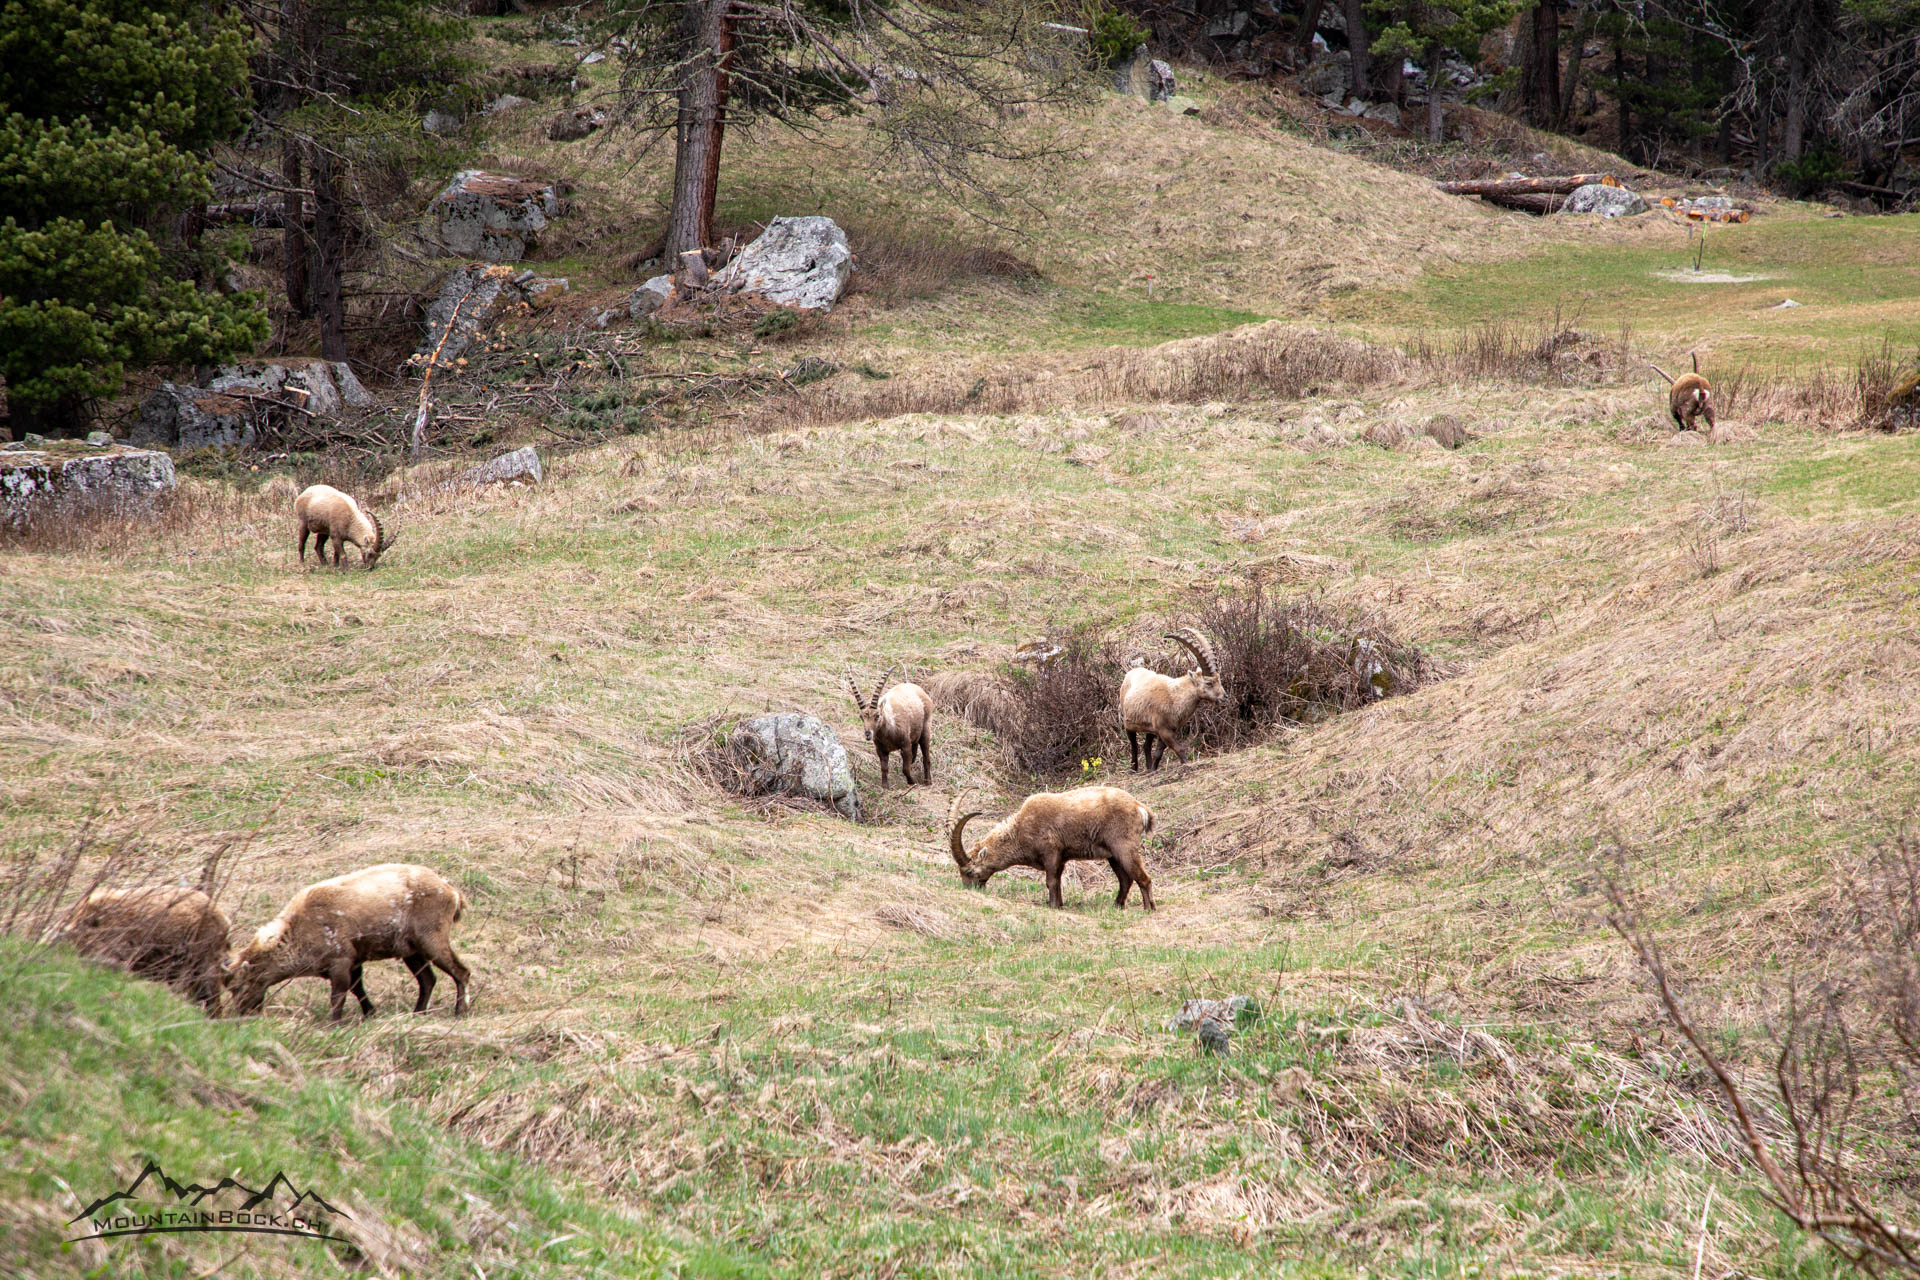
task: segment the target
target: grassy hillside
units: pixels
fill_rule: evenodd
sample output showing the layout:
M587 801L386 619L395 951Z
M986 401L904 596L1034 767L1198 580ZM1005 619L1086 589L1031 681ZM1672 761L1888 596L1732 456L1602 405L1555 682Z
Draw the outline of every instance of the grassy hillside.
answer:
M1754 1196L1708 1082L1665 1032L1625 950L1601 922L1600 873L1617 838L1679 972L1735 1059L1760 1069L1781 973L1817 954L1836 867L1903 821L1916 793L1913 542L1920 523L1920 439L1849 431L1850 372L1808 391L1808 366L1915 341L1912 219L1827 219L1794 205L1710 234L1706 266L1773 279L1718 287L1676 280L1687 231L1655 219L1603 225L1497 214L1309 140L1204 79L1200 118L1114 100L1068 123L1083 150L1032 190L1044 218L1002 239L836 161L850 134L731 140L722 221L826 211L894 269L791 344L512 330L508 344L617 342L625 361L569 386L580 414L617 414L662 372L768 376L808 353L849 367L802 398L696 406L674 425L550 454L542 487L482 492L436 487L434 467L389 478L376 507L403 539L374 573L303 570L294 560L286 475L201 466L157 536L104 529L1 556L0 847L15 869L87 833L138 848L160 875L228 846L227 910L251 929L311 880L383 860L432 864L472 901L454 942L476 973L471 1017L404 1016L413 984L394 963L367 971L382 1018L329 1025L322 982L280 988L259 1021L206 1023L164 992L9 944L0 978L17 1023L0 1042L0 1083L19 1111L0 1123L0 1258L18 1274L753 1275L1825 1275L1835 1264ZM1133 788L1159 818L1146 854L1161 909L1114 911L1107 868L1077 863L1059 913L1025 872L964 890L942 841L949 804L964 789L995 810L1078 779L1025 776L990 732L947 714L935 721L933 786L883 791L840 673L1001 671L1016 644L1076 626L1148 641L1216 595L1254 587L1384 622L1425 650L1438 677L1416 691L1150 777L1128 775L1117 732L1080 776ZM355 1246L58 1245L85 1189L130 1175L146 1154L199 1175L273 1165L354 1196ZM498 122L487 156L571 172L577 210L544 251L578 286L563 316L623 297L657 217L658 170L596 142L554 148L536 109ZM726 795L698 767L716 726L770 707L826 717L854 757L868 820ZM1711 371L1753 361L1715 444L1670 431L1660 390L1631 363L1701 345ZM1255 995L1265 1013L1218 1059L1166 1024L1185 998ZM1297 331L1235 328L1268 315L1315 323L1373 347L1303 337L1298 359L1328 362L1283 399L1246 362ZM1624 351L1577 339L1564 357L1469 359L1488 321L1526 348L1553 307ZM1862 1168L1876 1192L1911 1206L1898 1134ZM476 361L464 395L503 373L517 347ZM1420 432L1445 415L1472 433L1453 451ZM299 459L300 483L345 463Z

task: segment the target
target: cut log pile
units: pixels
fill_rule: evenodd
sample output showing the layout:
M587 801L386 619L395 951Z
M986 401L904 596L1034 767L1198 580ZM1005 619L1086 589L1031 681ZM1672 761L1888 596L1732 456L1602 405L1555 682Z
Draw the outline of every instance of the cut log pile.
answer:
M1557 213L1571 192L1584 185L1620 186L1618 179L1610 174L1596 173L1533 177L1514 177L1445 182L1437 183L1439 191L1449 194L1477 196L1487 203L1536 215Z

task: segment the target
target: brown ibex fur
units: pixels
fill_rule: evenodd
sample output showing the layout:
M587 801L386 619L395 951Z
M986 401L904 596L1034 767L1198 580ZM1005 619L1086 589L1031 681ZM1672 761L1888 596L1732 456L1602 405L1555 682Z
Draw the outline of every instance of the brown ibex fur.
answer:
M296 893L276 919L261 927L247 944L234 952L224 974L236 1014L257 1013L270 986L297 977L319 976L331 979L331 1017L341 1020L347 994L355 995L366 1018L375 1010L365 990L362 969L368 961L402 959L419 985L416 1013L426 1010L436 981L433 965L445 971L456 983L455 1017L466 1013L469 970L450 947L452 925L462 918L466 902L460 892L430 868L408 864L383 864L313 884Z
M1184 627L1180 633L1165 636L1187 648L1200 666L1198 670L1174 679L1141 666L1128 671L1120 690L1120 718L1128 737L1132 771L1140 770L1139 734L1146 734L1147 771L1152 772L1158 768L1169 745L1183 764L1187 758L1179 738L1201 702L1224 702L1225 692L1211 644L1196 630Z
M1148 807L1120 788L1093 785L1059 793L1041 793L1028 797L1015 813L996 824L970 853L963 844L965 824L983 811L959 812L963 797L956 797L949 813L949 844L965 885L982 888L996 873L1015 867L1034 867L1044 873L1050 906L1063 908L1062 875L1065 863L1075 860L1107 860L1119 883L1115 907L1124 907L1131 886L1138 883L1144 908L1153 911L1152 882L1140 855L1142 834L1153 830L1154 815Z
M363 568L372 568L398 537L386 534L378 518L363 510L351 496L329 486L316 484L302 491L295 500L294 508L298 527L299 559L304 563L309 535L317 535L315 545L320 563L325 564L328 538L334 541L334 566L341 564L344 545L351 543L361 551Z
M933 703L930 695L918 684L906 681L885 689L890 670L881 676L870 699L863 697L850 672L845 675L864 723L866 739L873 743L880 764L882 788L887 784L890 753L900 752L902 772L908 787L914 783L911 770L916 749L922 765L922 783L931 783L930 746L930 723Z
M68 913L47 939L71 945L82 955L122 967L134 974L165 983L198 1002L211 1014L217 1010L223 960L227 950L230 921L208 895L200 890L173 886L149 886L131 889L96 889Z
M1704 417L1710 431L1716 427L1710 384L1698 371L1698 353L1692 355L1692 372L1676 379L1656 365L1649 365L1670 383L1670 414L1680 430L1694 430L1696 418Z

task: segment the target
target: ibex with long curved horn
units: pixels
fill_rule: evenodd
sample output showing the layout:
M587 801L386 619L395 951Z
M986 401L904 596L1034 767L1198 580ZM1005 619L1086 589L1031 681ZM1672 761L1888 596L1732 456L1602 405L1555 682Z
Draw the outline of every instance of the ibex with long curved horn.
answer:
M880 763L882 788L886 787L890 753L900 752L902 772L908 787L914 783L911 770L915 752L919 753L922 769L921 783L931 783L930 746L930 725L933 703L929 694L918 684L906 681L886 689L886 680L895 668L889 668L879 679L870 698L863 697L849 670L846 680L864 722L866 739L873 743Z
M1138 772L1140 761L1139 735L1146 735L1147 770L1156 771L1170 745L1181 763L1188 759L1179 739L1201 702L1223 702L1226 696L1213 647L1204 635L1190 627L1165 636L1191 651L1199 669L1181 677L1169 677L1141 666L1128 671L1120 690L1120 718L1129 743L1132 770Z
M1698 358L1696 352L1692 357L1692 372L1676 379L1657 366L1650 363L1650 367L1670 383L1670 414L1680 430L1694 430L1696 418L1704 416L1710 431L1716 427L1709 382L1698 372Z
M1028 797L1014 813L994 826L970 853L964 846L963 835L967 822L984 811L959 812L964 795L955 798L948 815L949 845L965 885L982 888L994 874L1015 867L1037 867L1045 876L1050 906L1063 908L1062 875L1066 863L1075 860L1107 860L1119 883L1115 907L1124 907L1131 886L1139 884L1144 909L1155 910L1151 880L1140 855L1142 835L1153 830L1154 815L1148 807L1120 788L1092 785L1061 793L1041 793Z

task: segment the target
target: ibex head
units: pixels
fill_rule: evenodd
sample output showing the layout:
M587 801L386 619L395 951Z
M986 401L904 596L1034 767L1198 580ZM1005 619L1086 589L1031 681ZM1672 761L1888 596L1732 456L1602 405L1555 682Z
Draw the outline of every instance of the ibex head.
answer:
M1187 648L1198 664L1198 670L1189 675L1201 699L1214 702L1224 701L1226 696L1216 657L1210 641L1196 628L1184 627L1177 633L1167 633L1165 637Z
M964 792L956 796L950 807L948 820L950 849L959 869L963 883L972 888L980 888L986 884L989 876L977 870L977 849L973 855L966 850L963 840L964 827L972 818L980 816L984 811L976 810L960 813L961 806L966 797Z
M846 671L845 678L859 710L865 727L864 736L867 741L872 741L874 732L879 722L880 708L879 704L888 679L896 667L889 667L877 681L870 697L863 696L850 670Z

